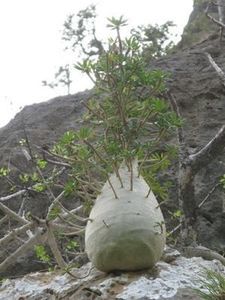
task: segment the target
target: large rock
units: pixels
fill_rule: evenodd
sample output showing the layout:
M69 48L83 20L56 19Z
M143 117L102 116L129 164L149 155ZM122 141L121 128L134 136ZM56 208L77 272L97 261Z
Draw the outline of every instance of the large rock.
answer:
M65 299L70 300L86 300L90 299L101 300L183 300L201 300L193 288L202 289L202 285L201 280L204 279L204 269L210 269L225 275L225 267L218 261L206 261L200 257L186 258L182 256L176 251L170 251L172 260L170 264L164 261L158 262L154 270L149 270L138 272L126 272L106 274L99 271L92 267L90 263L79 269L70 270L76 278L72 278L70 275L57 272L47 273L37 273L29 274L22 278L11 280L8 279L4 281L0 289L0 299L5 300L23 299L38 300L52 300L56 299L61 300Z

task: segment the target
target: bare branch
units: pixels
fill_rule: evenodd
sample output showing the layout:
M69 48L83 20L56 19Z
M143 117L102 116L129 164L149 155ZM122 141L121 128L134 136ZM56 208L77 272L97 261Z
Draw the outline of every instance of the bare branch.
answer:
M66 265L65 261L64 261L60 251L57 244L52 228L50 223L49 226L47 228L47 241L53 254L56 261L60 268L63 269L67 266Z
M179 107L175 98L172 94L168 92L167 95L168 98L170 102L171 106L173 110L180 119L182 119L181 116L180 112ZM181 146L184 142L184 136L183 129L181 126L177 128L178 136L178 141Z
M0 219L0 224L1 226L4 222L8 220L8 216L6 214L4 217Z
M45 146L39 147L41 146L35 145L34 145L36 148L42 151L42 153L45 153L49 155L50 156L58 158L64 160L69 161L73 163L77 161L76 160L71 158L62 156L54 153L50 151L51 150L45 148Z
M60 216L65 219L70 217L71 215L74 218L76 218L81 221L82 221L83 218L77 215L77 213L81 212L83 209L83 205L80 205L80 206L70 211L65 213L61 213ZM60 220L58 216L54 221L56 223L60 222Z
M8 267L14 263L18 258L29 250L33 248L39 241L40 238L43 239L45 238L46 234L47 233L43 234L43 229L38 227L35 233L32 238L29 239L26 243L22 245L14 252L8 257L0 264L0 272L1 272L5 271Z
M70 211L63 206L60 202L58 202L59 206L64 210L65 213L66 211L66 216L65 216L61 214L58 215L58 217L59 219L65 221L63 222L67 222L67 220L66 219L70 217L73 219L83 222L86 222L91 219L87 218L84 218L77 215L73 212L74 210L71 211ZM82 207L83 209L83 206ZM76 211L76 208L75 210Z
M23 197L22 202L19 209L18 214L19 216L23 216L24 212L25 214L25 209L26 197Z
M26 193L27 193L28 190L26 189L22 189L24 190L21 190L12 194L8 195L9 196L0 197L0 202L3 202L11 199L18 196L23 195Z
M205 167L213 160L224 151L225 143L225 125L223 125L217 133L208 144L195 154L189 156L189 162L194 175L195 174L203 167Z
M45 160L49 163L54 165L63 166L67 168L71 168L71 165L67 163L53 160L49 159L45 157Z
M64 233L64 236L76 236L84 233L85 231L85 229L82 229L80 230L67 233Z
M75 228L72 226L65 225L59 224L57 222L57 224L53 222L51 225L53 230L56 231L63 231L63 234L66 235L68 233L74 232L74 229L76 233L76 235L78 235L83 232L84 232L85 228L84 226L83 229L80 229L75 230Z
M206 16L214 23L222 28L225 28L225 24L211 16L208 12L209 8L209 5L208 5L205 11Z
M74 227L74 229L79 229L77 230L82 229L85 227L83 226L81 226L76 224L72 222L62 218L62 217L59 216L59 219L64 223L68 224L70 226Z
M60 193L54 200L50 206L48 210L47 216L46 219L49 220L52 209L59 203L59 201L63 196L65 192L64 191Z
M216 72L219 77L221 80L223 85L225 86L225 74L222 70L216 63L213 59L211 55L209 53L205 52L205 54L208 59L210 64Z
M34 225L31 223L27 223L29 224L26 224L19 228L13 229L10 233L6 235L2 238L0 240L0 246L2 247L12 240L13 238L14 240L15 235L21 234L23 233L32 227Z
M16 213L0 202L0 210L1 210L10 217L19 222L23 224L27 224L28 222L28 221L21 217Z
M214 185L212 189L210 190L206 196L201 202L198 206L198 208L201 208L210 197L215 190L216 190L219 185L221 185L221 184L219 181L218 183Z

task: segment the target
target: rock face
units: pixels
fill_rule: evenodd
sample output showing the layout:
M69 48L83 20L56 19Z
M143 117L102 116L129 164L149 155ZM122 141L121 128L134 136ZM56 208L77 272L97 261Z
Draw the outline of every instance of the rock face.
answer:
M204 54L204 50L210 53L222 70L225 70L224 57L224 52L225 42L220 40L218 35L214 34L205 40L185 50L180 51L158 61L155 66L156 67L164 70L170 74L167 85L169 90L177 100L181 115L184 120L184 141L187 154L192 154L197 152L211 140L225 122L225 89L214 69L210 65L208 60ZM206 245L210 248L223 251L225 247L225 241L223 233L225 229L225 216L223 209L224 190L219 186L204 204L198 213L198 234L197 238L198 242ZM221 177L225 172L225 161L223 156L222 156L213 161L196 176L195 184L197 204L201 202L206 197L209 192L219 181ZM172 194L170 199L174 199L174 194Z
M167 88L175 97L179 106L181 114L184 120L184 134L186 151L190 154L199 150L210 141L225 122L225 89L214 69L210 66L209 62L203 52L206 51L210 53L220 67L225 71L225 42L220 40L219 34L214 34L184 50L179 50L159 60L149 67L161 69L168 73ZM84 108L81 102L87 101L92 92L86 91L72 96L59 97L43 103L26 107L6 126L0 129L0 167L5 166L10 162L10 166L14 173L14 181L20 171L30 167L17 144L24 136L24 126L32 144L51 146L66 130L75 129L82 125L80 121ZM225 241L224 237L225 227L225 215L223 206L224 192L220 185L210 196L198 213L198 223L197 242L221 252L225 251ZM221 177L225 172L225 158L221 155L196 176L196 197L198 204L207 196L209 192L219 181ZM26 204L26 212L31 211L34 215L41 216L45 214L48 204L42 195L34 195ZM174 165L169 176L173 181L174 185L170 194L170 204L174 207L178 206L176 181L177 173L176 165ZM18 211L20 204L20 198L7 201L5 204ZM26 271L31 270L35 267L24 262L13 269L16 274L26 266ZM6 183L1 177L0 186L0 196L7 196ZM73 205L78 205L78 199L73 199ZM8 254L0 253L1 257Z
M211 34L218 28L215 24L206 17L205 12L206 9L208 5L211 1L207 0L194 0L193 6L193 10L190 16L187 24L184 29L182 36L182 39L178 46L178 47L185 48L189 47L207 38ZM217 19L219 19L217 6L213 5L209 5L208 13L212 16Z
M187 258L180 256L178 251L169 249L172 260L169 264L163 261L158 262L155 268L150 271L112 273L108 275L93 268L90 263L79 269L74 269L70 271L78 278L73 278L67 274L61 274L56 272L48 273L37 273L29 274L20 279L12 280L7 279L0 288L0 299L5 300L21 299L40 300L52 300L56 299L61 300L91 300L89 299L101 300L182 300L186 299L191 300L201 300L193 289L196 288L202 288L202 284L199 279L204 279L204 268L210 269L225 275L225 267L218 261L206 261L199 257Z

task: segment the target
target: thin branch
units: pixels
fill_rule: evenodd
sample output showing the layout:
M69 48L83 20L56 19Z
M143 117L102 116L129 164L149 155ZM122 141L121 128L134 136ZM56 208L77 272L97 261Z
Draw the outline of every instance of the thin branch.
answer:
M74 219L75 219L82 222L86 222L91 219L87 218L85 218L78 216L74 213L71 211L70 211L63 206L59 201L58 203L60 206L64 211L65 213L66 211L66 217L61 214L58 215L58 217L61 221L63 219L65 223L67 221L66 218L71 217Z
M53 230L56 231L63 231L63 234L74 232L75 228L72 226L64 225L52 222L51 225ZM84 229L85 228L76 230L77 235L78 234L82 232L81 231L83 232Z
M179 107L175 98L172 93L167 92L169 93L166 94L170 102L171 106L173 110L176 114L179 119L182 119L181 114L179 108ZM182 126L181 126L177 128L178 138L179 145L183 145L184 141L184 135Z
M222 70L216 63L213 59L211 55L209 53L205 52L205 54L208 59L210 64L216 72L222 82L222 83L225 87L225 74Z
M43 234L43 229L38 227L35 233L32 238L29 239L26 243L22 245L14 252L8 257L0 264L0 272L2 272L4 271L18 259L18 257L19 257L28 251L28 250L33 249L34 245L38 243L40 238L44 238L46 234Z
M28 221L21 217L16 213L0 202L0 210L1 210L10 217L19 222L23 224L27 224L28 222Z
M63 269L67 266L66 265L65 261L64 261L60 251L57 244L52 228L51 224L49 224L49 226L47 228L47 241L50 248L58 265L61 269Z
M130 171L130 191L133 191L133 180L134 176L133 171L133 166L131 158L129 159Z
M205 11L205 13L206 17L207 17L214 23L222 28L225 28L225 24L216 19L210 15L209 14L208 12L209 8L209 4L211 3L209 3Z
M215 190L216 190L219 185L221 185L221 184L219 181L217 184L213 186L213 187L208 193L206 196L201 202L198 206L198 208L201 208L210 197Z
M48 154L50 156L58 158L63 160L70 161L72 163L76 162L76 160L71 158L62 156L58 154L56 154L52 152L44 146L41 147L37 145L34 145L36 148L40 150L44 153Z
M43 174L40 168L36 165L35 166L35 167L38 173L42 179L43 182L47 188L48 191L51 196L53 201L55 200L55 196L51 188L48 183L45 179ZM48 198L50 198L49 196Z
M60 216L59 215L59 219L63 222L71 226L72 227L74 227L74 229L79 229L77 230L82 229L85 227L83 226L81 226L69 221L65 219Z
M65 236L76 236L84 233L85 231L85 227L84 229L80 229L80 230L67 233L62 234Z
M23 197L22 202L19 209L18 214L19 216L23 216L24 212L25 212L24 207L25 209L25 203L27 198L25 197Z
M49 220L50 216L52 210L55 206L56 205L60 202L59 201L63 196L65 192L64 191L60 193L54 200L51 204L48 210L47 216L46 219Z
M19 228L13 229L10 233L6 235L2 238L0 240L0 246L2 247L6 244L13 239L14 239L15 235L21 234L23 233L32 227L34 225L31 223L27 223L29 224L26 224Z
M148 198L152 190L150 187L147 194L145 197L146 198Z
M12 194L8 195L9 196L0 197L0 202L3 202L11 199L18 196L23 195L26 193L27 193L28 190L26 189L22 189L24 190L21 190Z
M179 229L181 228L182 224L181 222L180 224L179 224L168 233L167 236L170 236L174 233Z
M196 153L192 155L189 155L189 161L191 168L195 174L203 167L205 167L214 159L219 155L223 153L225 145L225 125L223 125L217 133L206 146Z
M44 159L49 163L54 165L63 166L67 168L71 168L73 167L69 164L64 162L61 162L49 159L45 157Z
M0 225L1 225L6 221L8 220L8 216L6 215L0 219Z
M117 193L116 192L112 184L108 175L107 176L107 180L113 192L115 198L118 199Z
M82 217L75 215L78 213L82 211L84 207L82 206L84 205L80 205L80 206L70 211L65 213L61 213L60 216L66 219L67 218L68 218L72 215L73 218L82 218ZM55 223L60 222L60 219L57 217L54 221Z

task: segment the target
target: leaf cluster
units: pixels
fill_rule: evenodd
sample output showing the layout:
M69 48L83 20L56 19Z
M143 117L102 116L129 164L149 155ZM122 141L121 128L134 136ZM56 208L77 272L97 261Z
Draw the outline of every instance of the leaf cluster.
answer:
M95 83L95 94L86 105L87 110L84 120L90 127L83 127L77 131L67 131L55 147L56 153L72 159L74 163L71 174L71 180L66 186L66 194L78 189L84 189L79 182L91 182L98 172L103 182L107 178L107 174L113 171L117 173L121 162L125 161L128 167L132 169L132 161L137 157L143 161L142 166L148 161L148 165L151 166L151 184L159 189L156 178L156 174L169 166L169 156L166 152L166 146L164 153L157 153L161 140L176 128L182 125L181 121L170 108L167 102L158 97L165 89L164 81L167 75L159 70L148 70L141 53L141 45L137 38L133 35L122 40L120 32L122 26L126 26L126 21L122 16L118 19L114 18L109 19L109 27L116 32L116 37L109 39L107 50L97 59L85 59L76 65L76 68L86 74ZM163 188L160 193L162 198L166 198Z
M225 276L222 274L218 272L213 271L209 269L205 269L204 275L204 279L201 280L201 289L195 289L195 290L199 296L203 299L208 300L224 300L225 298Z

